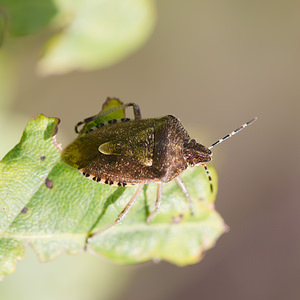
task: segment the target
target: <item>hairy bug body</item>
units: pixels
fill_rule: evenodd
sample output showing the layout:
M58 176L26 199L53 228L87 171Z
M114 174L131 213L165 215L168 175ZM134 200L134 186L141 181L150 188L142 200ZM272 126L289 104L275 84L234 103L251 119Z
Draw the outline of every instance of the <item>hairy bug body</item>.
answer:
M78 139L76 146L80 148L81 157L77 159L78 169L90 178L101 178L101 180L108 180L109 184L119 185L119 183L125 183L131 185L142 183L149 183L168 182L172 180L185 170L188 166L211 161L211 151L205 147L192 141L180 122L174 116L167 116L165 117L152 119L134 120L122 123L105 124L104 126L83 135Z
M175 179L187 199L191 213L193 213L193 205L187 189L179 176L187 167L204 166L210 182L211 192L213 188L213 184L208 170L204 164L212 160L211 148L227 139L256 120L254 119L245 124L208 147L203 146L190 137L179 120L175 117L170 115L160 118L142 119L138 105L133 103L123 104L118 100L120 105L88 118L76 125L75 130L80 136L64 150L64 160L77 167L84 176L97 182L113 185L123 186L139 184L138 189L115 221L111 224L96 233L90 234L89 238L104 231L118 223L123 219L130 209L141 191L144 184L157 183L158 185L155 209L147 218L148 223L158 211L161 204L162 184ZM97 121L117 110L123 110L129 106L133 107L134 119L123 118L119 119L111 119L101 123ZM108 98L104 105L113 99Z

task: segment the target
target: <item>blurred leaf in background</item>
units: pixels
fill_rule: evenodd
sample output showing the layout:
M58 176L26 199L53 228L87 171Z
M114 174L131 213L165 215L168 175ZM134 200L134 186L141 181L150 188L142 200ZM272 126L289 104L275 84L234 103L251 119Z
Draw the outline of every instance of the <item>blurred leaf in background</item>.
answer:
M4 41L5 31L6 33L7 20L6 16L3 10L0 9L0 47L1 47Z
M2 17L0 28L2 27L1 37L4 33L4 20L7 19L7 29L10 35L15 37L33 34L48 26L56 28L59 32L54 35L45 46L43 56L38 65L38 70L43 74L52 74L65 73L76 69L89 70L106 67L118 62L142 46L149 37L153 30L156 17L154 0L81 0L77 1L61 0L32 0L28 1L8 0L0 0L0 6Z
M60 20L65 20L64 27L61 32L50 39L46 46L44 55L38 66L39 71L46 74L57 73L64 73L76 69L89 70L102 67L106 67L120 61L138 48L146 41L153 29L155 18L155 9L153 1L145 0L99 0L69 1L63 1L57 0L56 2L60 11Z
M55 260L50 263L42 263L38 260L35 252L27 245L25 259L18 263L17 271L11 276L6 276L2 282L0 282L0 299L17 300L84 300L99 300L116 299L123 291L131 278L133 267L120 267L102 259L98 259L88 253L84 253L76 256L63 254Z
M20 0L0 0L0 5L3 15L5 12L8 23L7 29L10 35L15 36L23 36L35 33L42 28L48 25L53 18L57 12L57 8L52 0L28 0L24 1Z

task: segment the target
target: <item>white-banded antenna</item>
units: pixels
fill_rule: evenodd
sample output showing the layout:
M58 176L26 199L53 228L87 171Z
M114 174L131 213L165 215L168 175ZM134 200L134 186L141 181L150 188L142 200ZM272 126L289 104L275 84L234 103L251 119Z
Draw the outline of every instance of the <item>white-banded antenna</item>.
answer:
M241 126L233 131L229 134L228 134L214 143L209 147L207 148L210 149L221 143L231 137L236 134L242 130L246 127L250 125L256 121L257 119L257 117L254 118Z

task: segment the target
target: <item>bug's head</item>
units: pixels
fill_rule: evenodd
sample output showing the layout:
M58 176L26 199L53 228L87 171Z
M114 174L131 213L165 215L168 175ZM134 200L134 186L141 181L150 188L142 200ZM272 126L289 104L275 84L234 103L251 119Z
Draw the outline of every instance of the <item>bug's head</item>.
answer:
M184 157L189 166L193 167L194 166L211 161L212 157L212 152L206 147L198 143L193 139L188 142L184 143L183 152Z

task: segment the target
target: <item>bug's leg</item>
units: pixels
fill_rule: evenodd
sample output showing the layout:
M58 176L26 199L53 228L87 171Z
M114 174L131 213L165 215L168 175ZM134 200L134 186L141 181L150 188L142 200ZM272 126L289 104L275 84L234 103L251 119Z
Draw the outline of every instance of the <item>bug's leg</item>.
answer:
M87 118L82 121L79 122L75 127L75 131L76 133L80 133L82 131L78 129L78 127L84 124L86 124L94 120L104 116L118 110L126 109L126 108L131 106L133 107L134 117L136 119L141 119L141 114L140 109L138 105L134 103L126 103L128 104L124 104L105 111L103 111L98 114Z
M193 203L191 198L185 185L182 179L178 176L175 178L177 183L181 189L182 191L185 195L187 200L191 215L195 214L194 213L193 207Z
M140 184L132 197L125 207L119 215L115 221L105 227L94 233L89 234L88 239L87 237L87 242L89 242L91 238L97 235L102 233L107 230L111 228L122 221L127 214L130 210L134 204L136 200L143 188L144 184Z
M141 114L140 109L138 105L134 103L128 103L110 109L105 111L103 111L96 115L85 119L84 122L87 123L95 119L99 118L103 116L111 113L118 110L126 109L126 108L131 106L133 107L134 117L136 119L141 119Z
M140 119L142 118L139 106L138 105L134 103L130 103L133 107L134 115L134 119Z
M213 182L211 177L211 173L210 172L205 164L203 164L203 166L205 170L207 176L209 180L211 193L213 193Z
M162 183L158 183L157 186L157 195L155 205L155 209L148 215L147 220L148 225L152 219L157 213L159 210L161 205L162 189Z

